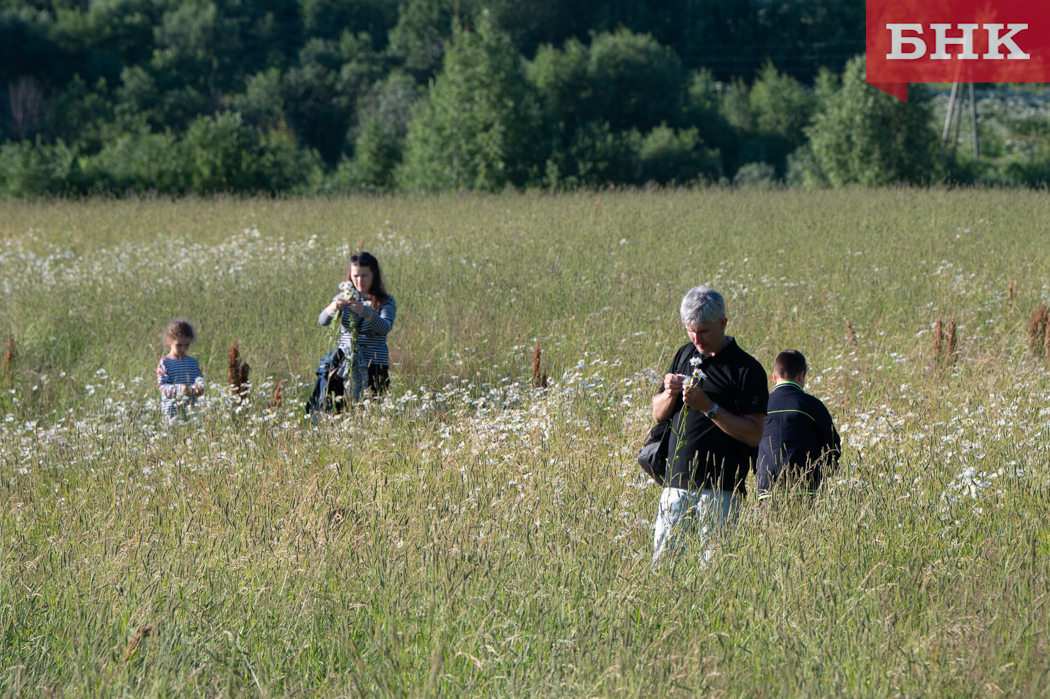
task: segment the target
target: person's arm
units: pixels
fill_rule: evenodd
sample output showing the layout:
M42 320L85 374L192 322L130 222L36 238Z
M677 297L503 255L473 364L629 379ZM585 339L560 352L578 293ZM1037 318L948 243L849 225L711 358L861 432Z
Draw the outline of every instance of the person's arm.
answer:
M157 375L158 387L162 395L166 397L175 397L178 393L178 387L173 378L167 371L162 358L158 364L157 371Z
M740 415L730 412L726 406L721 406L712 422L731 437L753 448L757 448L761 442L764 433L768 392L764 371L752 371L745 372L740 385L737 389L740 393L739 409L753 411ZM695 386L685 396L686 404L692 408L707 413L714 407L715 403L699 386Z
M365 307L362 316L364 321L361 327L361 331L374 336L379 335L387 335L392 328L396 315L396 307L392 299L388 299L376 312L370 308Z
M757 448L760 444L764 432L766 413L754 413L743 415L735 415L721 405L719 410L712 422L729 436L753 448ZM697 385L686 393L685 402L690 408L706 413L714 407L715 402Z
M653 419L658 423L671 419L679 405L684 376L679 374L669 373L665 377L663 390L653 398L652 403Z
M321 326L328 326L336 316L340 314L349 302L337 295L330 304L322 310L317 320Z
M832 465L838 458L841 447L841 441L829 412L821 400L809 394L805 394L805 412L811 416L815 424L820 442L820 454L825 464Z

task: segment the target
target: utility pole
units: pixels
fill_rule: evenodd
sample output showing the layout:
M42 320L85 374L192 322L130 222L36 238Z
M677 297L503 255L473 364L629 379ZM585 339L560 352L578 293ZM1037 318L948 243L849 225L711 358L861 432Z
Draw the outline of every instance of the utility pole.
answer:
M941 143L942 150L946 146L949 135L953 117L959 84L958 82L954 82L952 88L947 108Z
M980 160L979 151L978 121L975 100L975 95L974 82L969 83L970 105L970 112L972 127L972 141L974 158L975 162Z

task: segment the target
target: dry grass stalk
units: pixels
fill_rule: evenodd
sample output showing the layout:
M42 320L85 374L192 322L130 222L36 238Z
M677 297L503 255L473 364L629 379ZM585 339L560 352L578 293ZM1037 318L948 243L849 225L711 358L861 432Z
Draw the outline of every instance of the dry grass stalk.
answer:
M245 399L248 394L248 387L249 381L250 365L245 362L240 365L240 372L238 386L238 395Z
M229 350L228 371L228 384L231 388L237 385L239 380L240 372L239 343L235 343Z
M13 371L16 359L16 353L13 335L9 335L6 345L6 349L4 355L3 365L5 373L9 374Z
M239 353L239 343L235 343L229 350L228 375L228 387L231 394L236 397L247 397L247 385L249 380L250 366L246 363L242 362Z
M277 384L266 406L273 411L280 407L283 397L283 392L282 388L283 384L283 379L277 383Z
M1047 359L1050 359L1050 315L1048 315L1044 324L1045 328L1044 335L1044 354Z
M935 356L941 355L943 344L943 329L942 318L943 314L940 314L934 324L933 331L933 352Z
M956 354L957 348L957 327L954 313L949 322L947 334L947 356L952 358Z
M597 199L596 200L594 206L594 211L595 215L599 210L600 202L600 195L595 198Z
M1008 286L1008 304L1012 307L1016 297L1016 280L1011 280Z
M123 658L123 662L127 662L132 657L136 654L142 643L142 641L150 636L153 630L153 625L151 624L141 628L135 636L130 640L126 646Z
M1038 353L1038 345L1040 341L1044 341L1044 337L1046 332L1048 311L1046 305L1041 305L1031 312L1029 320L1028 332L1029 338L1029 352Z
M858 347L858 342L856 334L852 326L851 322L847 317L846 322L847 335L851 346L855 351Z
M532 380L534 388L548 388L548 375L546 371L541 371L541 350L539 341L537 338L533 359L533 378Z

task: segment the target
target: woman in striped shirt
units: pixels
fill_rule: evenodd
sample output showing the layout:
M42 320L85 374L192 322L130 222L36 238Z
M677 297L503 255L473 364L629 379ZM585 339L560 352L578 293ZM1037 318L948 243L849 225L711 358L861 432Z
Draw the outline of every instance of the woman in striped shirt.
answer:
M358 292L362 300L347 299L340 293L321 313L318 320L321 326L328 326L336 315L341 315L341 329L339 345L349 357L356 350L353 362L352 393L353 400L359 400L366 385L376 395L382 394L389 386L389 354L386 338L392 328L396 315L395 299L385 289L379 264L375 257L366 251L351 256L347 278ZM355 328L357 333L356 349L353 337Z
M170 322L163 334L164 343L169 349L168 354L160 359L157 369L157 379L161 397L161 411L163 416L173 421L178 416L186 417L186 408L193 405L204 390L204 379L197 360L187 355L189 348L196 338L195 330L192 324L182 318Z

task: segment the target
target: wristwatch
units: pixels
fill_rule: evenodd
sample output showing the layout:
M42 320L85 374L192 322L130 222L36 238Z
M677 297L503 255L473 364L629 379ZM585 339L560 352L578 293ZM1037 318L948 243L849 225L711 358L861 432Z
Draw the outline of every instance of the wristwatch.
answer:
M719 411L719 406L716 402L712 408L704 413L708 419L714 420L717 416Z

